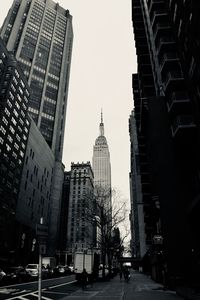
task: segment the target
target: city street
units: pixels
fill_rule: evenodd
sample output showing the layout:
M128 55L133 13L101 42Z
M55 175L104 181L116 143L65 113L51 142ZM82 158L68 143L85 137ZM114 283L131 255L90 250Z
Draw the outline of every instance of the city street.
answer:
M112 280L105 282L95 282L93 286L88 286L84 291L75 283L74 276L63 277L61 278L43 281L42 295L42 299L47 300L59 299L66 300L86 300L90 299L95 300L133 300L181 300L182 298L176 295L175 291L163 290L163 286L154 282L147 276L137 272L131 271L131 280L127 283L122 278L121 283L118 275ZM13 299L26 300L37 299L37 283L24 284L6 287L8 288L2 287L0 290L0 299Z

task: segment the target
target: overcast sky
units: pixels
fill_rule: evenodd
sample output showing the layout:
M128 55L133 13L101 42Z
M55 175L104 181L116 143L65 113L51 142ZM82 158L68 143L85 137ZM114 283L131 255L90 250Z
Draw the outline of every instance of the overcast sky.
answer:
M65 131L65 143L63 161L67 170L70 170L71 162L92 161L93 146L99 133L99 128L101 108L103 109L103 114L105 130L105 135L108 141L111 159L112 187L118 189L129 203L130 142L129 142L128 119L133 106L132 93L132 73L136 71L136 64L133 32L131 18L131 0L59 0L60 5L69 10L73 18L74 41L73 46L71 70L69 89L67 115L67 121ZM1 3L0 23L1 25L13 0L6 0Z

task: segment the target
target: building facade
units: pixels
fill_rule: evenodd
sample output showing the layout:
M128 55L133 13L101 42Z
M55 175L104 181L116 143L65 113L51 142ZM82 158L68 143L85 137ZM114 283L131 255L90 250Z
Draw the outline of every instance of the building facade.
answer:
M60 221L59 240L57 251L58 260L60 264L67 265L69 265L71 261L71 257L67 256L67 234L68 222L69 206L70 186L71 171L67 171L69 172L64 172L63 190L62 195L61 212Z
M16 221L15 216L18 203L18 198L20 186L20 181L29 132L30 126L30 121L28 115L28 106L30 93L30 89L25 77L13 55L7 51L1 39L0 42L0 216L1 224L0 233L1 238L0 245L0 260L10 259L12 261L11 253L15 255L16 247L17 242L15 238Z
M1 36L9 51L13 52L23 71L30 86L31 94L28 108L29 114L32 118L55 156L55 160L52 184L49 234L49 255L55 254L58 239L59 223L64 173L64 168L62 163L62 159L67 102L72 48L73 39L72 16L68 13L70 12L51 0L14 0L1 29Z
M72 262L74 255L75 251L82 251L94 248L95 238L95 220L93 215L95 206L94 199L94 176L92 168L90 162L85 163L72 163L71 166L70 187L69 204L68 222L67 229L67 246L68 256L71 256Z
M22 173L19 192L17 208L16 209L16 220L19 225L18 234L20 242L23 238L23 246L19 252L19 263L24 265L30 262L38 262L38 238L36 234L36 225L40 223L41 216L43 219L43 224L49 228L51 208L51 196L55 158L51 150L34 122L30 117L30 127Z
M137 137L136 126L136 122L134 112L133 110L129 119L129 130L131 147L130 151L131 157L130 161L131 165L130 167L131 171L129 175L130 185L130 197L131 207L130 214L129 219L130 217L131 239L131 246L132 256L140 260L145 254L147 250L146 239L144 225L144 210L142 198L141 181L141 176L139 160L139 153Z
M132 0L132 17L138 65L138 73L133 75L133 84L134 106L139 155L140 173L141 177L142 197L147 253L144 257L146 264L151 267L152 276L158 280L162 280L162 270L164 266L167 271L169 284L173 285L178 281L193 280L199 277L197 265L199 260L198 219L194 209L198 212L199 202L199 125L199 79L199 57L199 36L198 17L200 9L199 4L189 1L178 2L180 1Z

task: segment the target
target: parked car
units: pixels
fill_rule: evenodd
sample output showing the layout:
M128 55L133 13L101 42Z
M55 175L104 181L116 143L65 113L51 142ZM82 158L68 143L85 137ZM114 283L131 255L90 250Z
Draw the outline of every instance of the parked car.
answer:
M69 266L65 265L64 268L65 270L64 274L68 275L72 273L72 272Z
M71 274L71 271L69 267L65 265L60 265L56 266L53 270L53 275L56 276L62 276Z
M65 271L65 267L63 265L59 265L55 267L54 270L54 274L55 276L59 276L64 275Z
M75 272L74 271L74 266L75 265L71 264L67 267L70 269L71 273Z
M25 269L32 278L36 278L38 277L39 269L39 265L37 264L28 264Z
M21 266L18 266L14 267L10 267L6 268L6 272L5 281L8 282L17 282L17 283L29 281L31 279L31 275Z
M0 284L3 284L5 280L6 274L2 268L0 268Z

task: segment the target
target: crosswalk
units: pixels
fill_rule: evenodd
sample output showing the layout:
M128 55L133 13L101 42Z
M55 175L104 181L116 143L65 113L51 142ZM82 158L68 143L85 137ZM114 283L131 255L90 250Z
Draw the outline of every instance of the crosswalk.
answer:
M38 292L30 292L25 294L24 293L20 295L13 295L12 293L12 296L6 299L9 300L34 300L38 299ZM53 298L45 297L47 296L42 296L42 300L53 300Z

